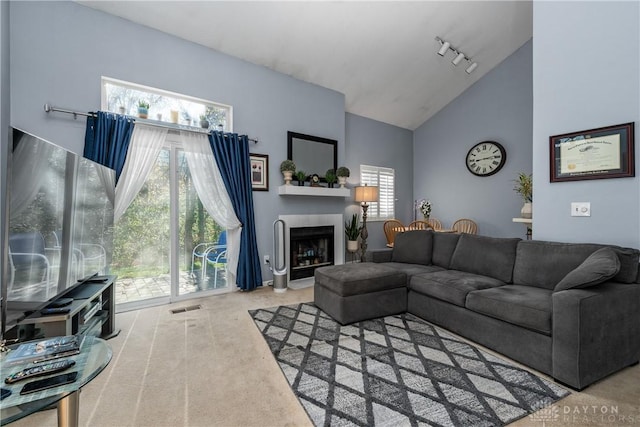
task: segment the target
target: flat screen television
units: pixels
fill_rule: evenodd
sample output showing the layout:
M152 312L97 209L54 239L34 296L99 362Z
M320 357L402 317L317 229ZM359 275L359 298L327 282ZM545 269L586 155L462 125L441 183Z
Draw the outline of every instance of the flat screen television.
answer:
M113 245L113 213L115 189L115 171L14 127L7 166L6 215L2 291L3 301L2 336L25 315L46 305L58 295L79 283L83 278L96 274L108 274Z

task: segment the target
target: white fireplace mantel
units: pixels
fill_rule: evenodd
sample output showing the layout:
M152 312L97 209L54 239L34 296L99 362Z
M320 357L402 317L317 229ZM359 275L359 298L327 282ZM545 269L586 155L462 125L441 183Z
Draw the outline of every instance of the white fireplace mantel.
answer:
M347 188L337 188L315 187L306 186L288 185L283 185L278 188L280 196L314 196L337 197L351 197L351 190Z

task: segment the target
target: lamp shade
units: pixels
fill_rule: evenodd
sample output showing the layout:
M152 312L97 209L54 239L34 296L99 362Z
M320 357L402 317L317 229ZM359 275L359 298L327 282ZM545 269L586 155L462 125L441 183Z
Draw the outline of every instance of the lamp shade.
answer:
M355 194L354 198L356 202L378 202L378 186L369 186L365 185L363 186L355 186Z

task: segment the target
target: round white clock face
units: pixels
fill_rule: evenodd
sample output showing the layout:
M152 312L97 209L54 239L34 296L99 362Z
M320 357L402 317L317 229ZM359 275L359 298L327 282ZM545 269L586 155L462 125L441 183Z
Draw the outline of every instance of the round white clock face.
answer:
M466 165L468 169L472 174L483 177L492 175L498 172L504 165L506 161L506 151L502 145L493 141L483 141L473 146L466 155Z

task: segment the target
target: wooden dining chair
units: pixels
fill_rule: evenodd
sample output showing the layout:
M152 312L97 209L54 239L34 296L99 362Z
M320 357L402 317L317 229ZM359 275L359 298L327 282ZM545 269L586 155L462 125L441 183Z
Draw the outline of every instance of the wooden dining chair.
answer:
M456 233L460 233L477 234L477 229L478 229L477 225L473 220L469 219L459 219L453 223L452 228Z
M401 221L394 219L386 220L383 224L383 229L387 242L387 247L393 247L395 236L398 232L403 232L405 228L403 223Z
M441 230L443 229L441 221L435 218L430 218L425 220L429 225L431 228L437 231Z
M409 230L427 230L432 229L432 228L428 222L424 220L417 220L410 223L407 228Z

